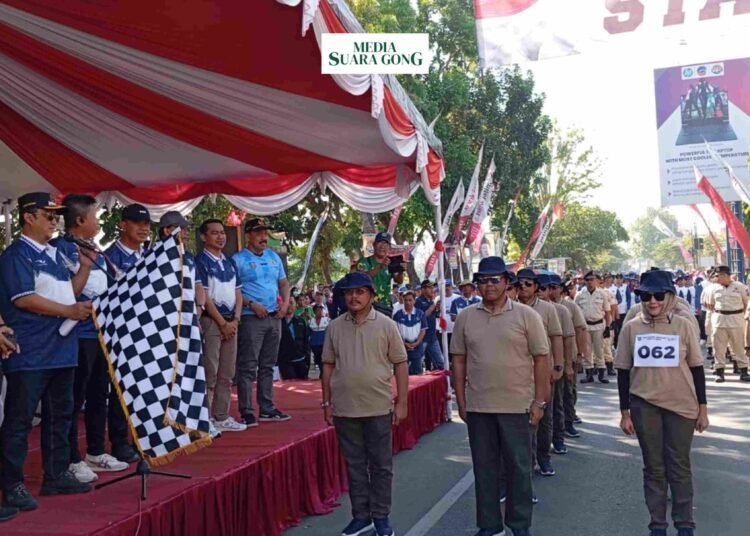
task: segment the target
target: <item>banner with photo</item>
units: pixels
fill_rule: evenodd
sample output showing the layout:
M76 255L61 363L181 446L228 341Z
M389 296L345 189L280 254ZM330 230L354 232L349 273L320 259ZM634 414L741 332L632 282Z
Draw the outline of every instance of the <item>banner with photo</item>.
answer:
M747 91L750 80L750 58L745 58L663 68L655 70L655 86L662 206L695 204L707 202L706 196L697 188L692 166L698 166L725 201L736 201L740 199L721 163L711 155L712 150L733 168L739 180L746 185L750 180L747 164L750 141L750 96Z

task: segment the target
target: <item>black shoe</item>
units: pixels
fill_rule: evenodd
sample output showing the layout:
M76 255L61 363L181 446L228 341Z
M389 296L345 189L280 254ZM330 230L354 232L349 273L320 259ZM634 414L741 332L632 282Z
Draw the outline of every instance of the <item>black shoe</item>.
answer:
M610 363L606 363L607 375L611 377L617 376L617 373L614 368L614 365L611 361Z
M19 509L14 507L0 507L0 522L7 521L14 518L19 513Z
M139 461L140 457L137 451L128 443L122 446L114 447L113 445L112 455L118 460L125 463L133 463Z
M8 491L5 491L3 495L3 507L15 508L21 511L30 511L36 509L38 505L35 499L30 493L23 483L19 483L15 487Z
M52 480L43 480L42 486L40 492L40 496L45 496L62 494L66 495L84 493L91 491L92 487L90 484L79 482L70 471L66 471L59 478Z
M554 453L559 455L563 455L568 453L568 450L564 442L560 441L561 442L553 442L553 451Z
M572 423L573 422L575 424L581 424L583 423L582 419L578 416L576 415L573 419Z
M740 375L739 380L743 382L750 382L750 374L748 374L748 369L749 368L745 367L739 370Z
M736 360L733 363L733 374L739 374L740 372L739 366Z
M581 436L580 432L572 425L574 424L569 424L565 426L564 435L570 438L577 438Z
M262 422L282 422L287 421L291 419L291 417L277 409L274 409L269 412L261 412L259 415L259 420Z
M585 374L586 372L586 377L581 380L580 381L581 384L586 384L595 382L594 377L594 369L586 369Z
M598 371L598 381L603 384L607 384L611 382L605 377L606 368L599 368Z
M724 370L723 368L721 369L716 369L715 372L716 377L715 382L718 383L724 383L725 381Z
M240 422L244 424L249 428L253 427L257 427L259 424L254 414L255 413L248 413L243 415L240 421Z

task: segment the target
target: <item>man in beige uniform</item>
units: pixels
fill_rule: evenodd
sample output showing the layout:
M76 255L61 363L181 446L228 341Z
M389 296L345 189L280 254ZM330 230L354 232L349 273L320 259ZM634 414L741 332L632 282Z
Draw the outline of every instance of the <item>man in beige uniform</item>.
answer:
M465 308L457 317L451 347L455 392L460 415L467 423L475 477L477 521L481 535L497 536L505 534L501 505L500 473L503 466L508 474L508 489L505 521L515 535L529 535L532 520L531 443L530 425L535 426L542 417L550 394L549 343L540 317L529 307L507 299L508 270L500 257L488 257L481 260L475 276L483 302Z
M608 298L604 292L600 289L598 284L599 276L591 270L584 275L585 287L575 296L575 302L583 311L586 320L589 340L588 351L584 356L584 364L586 376L580 383L594 383L594 373L598 370L598 378L601 383L610 383L605 376L606 369L603 354L603 336L605 328L611 324L610 305Z
M728 346L731 347L735 359L738 363L742 381L750 381L748 373L748 359L745 353L745 313L747 309L750 296L747 287L731 279L731 272L729 266L720 266L716 268L717 284L710 296L708 306L712 312L713 342L714 346L716 383L721 383L725 382L726 351Z
M707 279L703 284L704 288L701 297L701 304L705 314L705 325L706 341L707 357L712 363L712 369L713 367L714 356L713 349L713 333L712 312L709 306L711 296L717 284L717 277L715 273L715 269L712 266L707 275Z
M610 290L613 280L613 276L607 272L602 280L600 280L601 288L607 296L610 308L610 323L603 333L603 353L607 376L616 376L616 372L614 366L613 348L612 344L614 336L614 329L615 321L619 319L619 312L618 303L615 294Z
M345 536L354 536L370 532L374 528L378 536L395 536L389 521L392 492L392 426L407 418L408 382L407 353L395 321L374 309L375 289L372 280L366 273L350 272L336 286L343 291L348 311L331 322L327 331L322 356L322 381L324 419L335 427L342 453L346 462L353 519L341 533ZM393 401L391 378L396 375L397 395L395 405Z
M577 374L579 368L582 364L583 355L588 351L588 341L587 326L583 312L579 306L575 304L573 300L575 296L576 286L574 280L567 280L564 284L559 276L553 275L550 296L552 300L560 303L566 307L571 314L576 334L574 344L574 370ZM575 408L577 401L577 388L576 375L571 378L565 377L566 381L564 396L565 420L565 436L576 439L580 434L574 425L583 422L577 415Z

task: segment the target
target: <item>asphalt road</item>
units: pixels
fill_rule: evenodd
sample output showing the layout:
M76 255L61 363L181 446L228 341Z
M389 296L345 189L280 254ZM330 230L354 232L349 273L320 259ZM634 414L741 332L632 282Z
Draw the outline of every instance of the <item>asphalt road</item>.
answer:
M606 385L594 384L580 387L578 411L584 422L579 428L583 437L568 441L569 454L552 457L557 476L545 478L535 475L534 486L541 503L535 507L533 529L534 536L647 536L648 515L642 493L642 464L636 440L627 437L620 431L616 381ZM455 413L454 419L423 438L415 448L396 456L392 522L399 536L472 536L476 531L473 479L466 428ZM696 534L706 536L748 536L750 529L750 384L741 384L735 375L728 375L726 384L716 385L708 369L710 426L706 433L696 436L693 447L693 468L695 491ZM307 518L298 526L285 532L285 536L338 536L351 517L348 497L343 496L339 507L331 515Z

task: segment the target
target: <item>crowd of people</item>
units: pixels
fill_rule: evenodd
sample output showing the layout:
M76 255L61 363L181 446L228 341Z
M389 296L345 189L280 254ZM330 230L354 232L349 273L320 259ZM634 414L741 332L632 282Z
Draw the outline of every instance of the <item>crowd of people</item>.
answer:
M195 283L192 299L200 318L211 436L246 431L263 423L285 422L293 418L274 405L273 384L276 365L283 379L308 378L314 363L321 379L323 418L335 428L347 467L353 519L341 534L354 536L374 530L380 536L394 536L390 521L392 475L391 428L407 417L408 376L450 367L457 411L467 425L476 481L478 536L503 536L506 525L517 536L530 536L535 496L531 474L554 477L553 455L567 454L566 438L579 438L578 386L617 380L623 432L637 435L644 456L644 486L652 536L666 535L667 487L671 487L672 517L680 536L693 535L690 447L693 432L706 430L708 422L701 339L705 339L717 382L724 382L727 359L732 359L741 380L749 382L747 353L750 292L721 265L693 283L690 275L653 269L641 274L600 274L595 271L566 276L524 268L512 273L501 257L484 257L470 280L443 282L444 293L430 279L407 285L401 260L390 256L391 235L377 234L372 255L359 260L342 280L316 291L291 289L280 257L268 246L269 226L258 217L244 223L245 248L230 257L225 256L226 234L221 220L206 219L198 228L203 250L193 258L186 246L189 223L178 212L166 212L156 225L159 241L181 228L184 258ZM101 255L75 244L91 243L99 232L95 199L86 195L67 195L59 206L48 194L32 193L18 199L22 234L0 257L0 347L7 386L0 440L1 521L38 506L24 483L23 467L28 451L28 437L37 406L41 404L43 479L41 495L85 493L101 471L122 471L141 456L132 443L123 407L110 384L106 362L92 318L92 301L145 254L153 225L148 209L135 203L122 208L119 238ZM78 450L78 416L85 406L85 455ZM59 330L63 318L79 321L72 334L65 336ZM238 415L231 415L232 384L237 387ZM64 237L55 237L61 216L64 220ZM393 398L390 379L396 376L397 396ZM440 343L444 334L449 343L446 356ZM441 318L442 301L448 317Z

